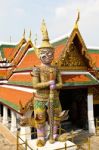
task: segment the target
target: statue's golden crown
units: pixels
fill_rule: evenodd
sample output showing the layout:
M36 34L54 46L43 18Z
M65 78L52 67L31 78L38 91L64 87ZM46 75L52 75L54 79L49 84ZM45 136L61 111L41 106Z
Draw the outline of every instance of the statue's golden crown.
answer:
M42 42L40 48L40 49L45 48L52 48L53 50L53 48L50 42L49 43L49 38L47 29L44 19L43 19L41 27L42 37L43 35Z

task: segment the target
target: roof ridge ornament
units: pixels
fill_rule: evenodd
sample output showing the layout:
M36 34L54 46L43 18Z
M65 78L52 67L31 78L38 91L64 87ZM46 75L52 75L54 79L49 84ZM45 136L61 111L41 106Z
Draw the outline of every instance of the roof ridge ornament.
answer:
M77 18L75 22L74 29L77 29L78 27L78 22L80 18L80 11L78 10L77 14Z
M30 41L31 39L32 33L30 29L29 38Z
M25 38L25 33L26 35L25 30L24 28L24 30L23 34L23 38Z
M38 41L37 37L37 34L35 34L34 43L36 47L37 44L37 39Z

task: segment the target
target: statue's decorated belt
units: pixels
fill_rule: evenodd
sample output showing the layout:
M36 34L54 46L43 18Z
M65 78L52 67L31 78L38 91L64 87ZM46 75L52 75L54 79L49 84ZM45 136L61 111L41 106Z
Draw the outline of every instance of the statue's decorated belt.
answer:
M49 101L49 95L45 96L36 95L35 93L34 98L34 100L45 101ZM55 94L54 97L55 99L59 99L58 95Z
M39 98L48 99L49 97L49 95L47 96L42 95L44 96L38 95L35 94L34 96L35 98Z

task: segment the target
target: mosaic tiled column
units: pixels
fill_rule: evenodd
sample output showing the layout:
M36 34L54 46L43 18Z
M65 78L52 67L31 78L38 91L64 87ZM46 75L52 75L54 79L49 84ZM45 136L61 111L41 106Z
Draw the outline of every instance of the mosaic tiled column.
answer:
M16 113L13 111L11 111L11 131L14 132L17 130L16 125Z
M8 108L5 106L3 106L3 123L4 125L8 125Z
M88 105L87 103L88 107L88 121L89 133L95 133L95 127L94 118L93 105L93 93L92 89L88 89L88 95L87 99Z

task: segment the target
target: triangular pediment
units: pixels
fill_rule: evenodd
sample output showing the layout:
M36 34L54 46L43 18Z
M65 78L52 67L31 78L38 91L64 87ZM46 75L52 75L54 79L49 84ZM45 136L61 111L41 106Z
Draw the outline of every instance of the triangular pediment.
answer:
M91 68L93 68L93 64L91 58L88 53L87 50L86 46L78 29L79 28L77 28L73 30L62 52L58 61L58 64L61 69L74 70L83 70L81 69L85 70Z

